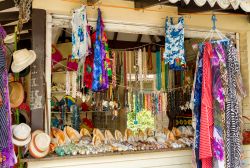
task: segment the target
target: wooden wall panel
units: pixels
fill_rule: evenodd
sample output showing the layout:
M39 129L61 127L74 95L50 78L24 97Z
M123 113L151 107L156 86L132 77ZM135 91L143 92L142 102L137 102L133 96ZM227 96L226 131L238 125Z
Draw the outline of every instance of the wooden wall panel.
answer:
M42 9L33 9L32 12L32 47L35 52L36 52L37 58L33 65L31 67L31 93L30 97L31 101L31 124L32 130L40 129L44 129L44 120L45 98L45 80L44 76L45 72L45 57L46 49L45 45L46 39L46 11Z

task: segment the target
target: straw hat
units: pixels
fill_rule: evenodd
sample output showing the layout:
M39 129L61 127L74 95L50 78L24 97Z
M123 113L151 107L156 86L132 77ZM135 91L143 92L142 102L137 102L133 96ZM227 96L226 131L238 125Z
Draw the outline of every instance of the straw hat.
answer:
M18 125L12 125L12 140L13 144L15 144L17 146L24 146L28 144L31 140L31 128L27 125L28 124L22 123Z
M36 58L36 54L33 50L21 49L22 50L18 50L13 53L13 62L11 66L12 71L15 73L19 73L20 72L26 68L34 62Z
M24 99L24 90L22 84L18 82L10 82L9 85L10 102L11 108L15 108L21 105Z
M42 158L46 156L49 153L50 149L50 145L51 139L49 135L40 130L37 130L32 133L32 139L29 145L29 151L32 157L33 156L35 158Z

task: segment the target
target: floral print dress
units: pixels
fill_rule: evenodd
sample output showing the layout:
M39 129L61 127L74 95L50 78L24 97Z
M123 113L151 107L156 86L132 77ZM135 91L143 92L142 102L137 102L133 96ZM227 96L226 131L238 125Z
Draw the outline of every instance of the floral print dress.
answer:
M178 20L178 22L175 26L173 23L173 18L171 17L169 22L168 17L167 17L166 21L165 32L166 33L165 40L165 50L164 55L165 63L169 63L169 68L175 70L182 70L186 68L186 62L184 48L184 18L182 17L181 16Z

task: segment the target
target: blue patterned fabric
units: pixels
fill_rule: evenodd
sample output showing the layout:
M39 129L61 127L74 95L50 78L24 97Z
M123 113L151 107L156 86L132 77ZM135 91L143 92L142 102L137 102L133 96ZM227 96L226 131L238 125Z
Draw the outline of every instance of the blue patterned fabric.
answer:
M195 135L195 143L194 147L196 160L197 168L201 168L202 166L201 161L199 158L199 151L200 133L200 124L201 106L202 84L203 60L203 55L204 49L203 45L199 45L199 54L198 69L196 73L196 77L194 95L194 113L196 121Z
M168 17L166 18L165 33L166 33L165 40L165 50L164 55L165 63L169 63L169 68L175 70L182 70L186 68L186 64L184 48L184 21L183 17L178 18L178 22L175 26L173 23L173 17L172 19L171 17L169 22Z

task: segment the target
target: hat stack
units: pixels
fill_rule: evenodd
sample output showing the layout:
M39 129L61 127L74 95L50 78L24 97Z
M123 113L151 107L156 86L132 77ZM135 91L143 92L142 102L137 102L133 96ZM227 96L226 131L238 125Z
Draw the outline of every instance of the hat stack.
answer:
M29 149L30 155L34 157L35 158L42 158L49 154L50 149L50 145L51 139L49 135L40 130L37 130L32 133L32 139L29 145Z
M12 125L12 140L13 144L17 145L15 146L21 146L19 147L27 145L31 140L31 129L27 124L23 123L22 123L18 125Z
M10 102L11 108L15 108L21 105L24 99L24 89L21 83L17 82L10 82L9 85Z
M30 65L36 60L36 54L33 50L21 49L22 50L18 50L13 53L13 62L11 66L11 68L14 73L18 73L22 71Z

